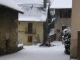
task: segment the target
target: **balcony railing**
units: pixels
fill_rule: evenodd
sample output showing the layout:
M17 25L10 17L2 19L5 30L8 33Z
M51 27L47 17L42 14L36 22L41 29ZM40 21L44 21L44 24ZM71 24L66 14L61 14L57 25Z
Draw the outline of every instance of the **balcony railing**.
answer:
M34 29L29 30L28 28L25 28L25 34L36 34L36 28Z

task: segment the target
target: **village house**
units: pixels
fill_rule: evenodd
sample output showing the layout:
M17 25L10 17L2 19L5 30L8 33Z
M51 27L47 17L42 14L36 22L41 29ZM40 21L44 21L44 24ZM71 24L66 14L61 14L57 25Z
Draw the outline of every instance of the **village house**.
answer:
M70 57L73 58L80 58L80 25L79 27L80 23L80 0L73 0L72 3L72 13L71 26L71 51L70 49L71 54Z
M15 0L17 4L21 7L24 12L24 14L19 14L18 18L19 16L18 21L19 21L18 24L18 36L21 40L22 39L23 44L26 45L32 45L34 40L37 40L38 43L43 43L44 38L44 34L46 31L46 25L45 25L47 21L48 16L47 18L48 10L48 4L45 3L46 5L43 4L44 0L40 0L37 2L38 1L33 2L33 0L29 0L31 1L27 0L19 1L21 0L17 1L19 0Z
M54 9L55 10L55 14L54 17L56 18L55 23L56 36L56 40L59 40L60 39L60 35L64 28L67 26L71 27L71 16L72 4L72 0L54 0L51 6L50 5L50 9Z
M5 0L0 0L0 55L2 55L14 52L18 51L17 43L18 31L17 33L18 25L18 19L17 21L18 17L18 12L19 12L23 13L22 9L18 8L20 7L14 2L15 1L9 0L5 2Z

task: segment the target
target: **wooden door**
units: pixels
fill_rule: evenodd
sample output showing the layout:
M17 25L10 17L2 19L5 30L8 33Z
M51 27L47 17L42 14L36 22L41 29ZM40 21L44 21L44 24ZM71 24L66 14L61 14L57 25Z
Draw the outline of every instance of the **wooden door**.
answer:
M28 36L28 42L32 42L32 36Z
M78 31L78 36L77 47L77 58L80 58L80 31Z
M32 33L32 29L33 29L32 25L34 25L32 23L28 23L28 32L31 33Z

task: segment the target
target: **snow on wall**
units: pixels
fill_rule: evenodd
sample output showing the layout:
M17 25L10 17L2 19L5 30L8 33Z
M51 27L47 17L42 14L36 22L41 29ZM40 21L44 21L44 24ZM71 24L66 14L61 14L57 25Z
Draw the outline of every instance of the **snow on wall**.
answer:
M5 0L7 1L3 0L0 0L0 4L7 7L11 8L18 11L23 12L21 8L12 0Z
M52 28L49 34L49 36L56 34L55 33L55 29Z
M68 8L72 8L72 0L54 0L51 6L49 7L52 8L57 9Z
M71 33L71 31L70 27L68 27L63 30L63 35L65 35L67 33Z
M48 8L45 9L43 8L43 4L18 4L22 9L24 12L24 14L20 14L19 12L19 16L18 20L21 21L40 21L45 22L47 17L47 12Z

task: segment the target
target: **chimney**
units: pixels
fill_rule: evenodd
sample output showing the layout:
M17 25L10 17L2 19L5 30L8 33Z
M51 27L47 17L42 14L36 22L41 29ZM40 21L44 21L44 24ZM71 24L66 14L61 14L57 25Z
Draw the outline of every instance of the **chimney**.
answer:
M44 0L44 4L43 2L44 6L45 9L46 7L47 0Z

